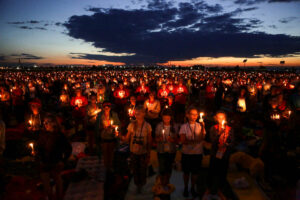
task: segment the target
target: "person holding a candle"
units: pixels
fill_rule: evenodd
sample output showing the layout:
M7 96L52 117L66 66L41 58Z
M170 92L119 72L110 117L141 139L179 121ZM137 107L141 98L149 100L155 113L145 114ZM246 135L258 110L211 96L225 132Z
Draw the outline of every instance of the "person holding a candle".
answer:
M196 121L199 116L199 111L194 107L192 106L188 108L186 115L188 122L182 125L179 132L180 137L180 141L182 144L182 165L184 184L184 194L183 192L184 197L188 197L189 193L188 189L190 178L191 176L191 194L195 197L198 195L195 189L195 185L197 180L199 171L201 168L203 153L203 143L206 133L205 129L204 122L200 123Z
M27 129L29 133L29 138L37 138L39 133L40 133L42 126L43 118L43 114L41 113L41 109L42 105L40 100L39 99L35 99L30 102L29 103L30 109L30 113L26 115L25 120L25 124Z
M85 121L86 127L85 125L86 129L85 130L89 146L89 150L92 151L93 151L95 142L94 139L94 135L96 120L98 113L102 112L101 111L97 104L97 97L95 93L91 92L90 98L90 102L87 107L87 112Z
M128 126L127 131L128 131L126 135L121 137L123 141L129 142L130 146L130 152L131 166L133 173L134 182L137 187L137 193L141 193L142 187L146 184L147 170L148 163L150 159L150 151L152 142L152 138L151 134L152 130L151 125L145 121L146 112L143 106L137 106L135 114L136 120L131 122Z
M227 120L226 113L222 111L216 112L215 119L217 124L211 127L209 137L209 143L211 153L210 154L209 177L210 182L209 183L209 190L211 195L216 196L218 192L222 189L226 182L226 178L229 161L229 157L232 152L233 148L234 140L233 129L227 125Z
M155 127L158 122L159 116L161 109L160 102L155 97L155 93L153 90L151 93L150 91L149 97L144 103L144 107L146 111L146 118L150 123L153 129L155 129Z
M76 133L83 130L83 128L84 124L83 124L86 114L86 106L88 105L88 101L86 97L82 95L82 92L80 88L77 88L75 91L75 96L73 97L72 98L70 103L73 108L72 115L75 121L75 129Z
M36 157L40 165L40 174L43 184L45 192L49 199L62 199L63 195L63 181L61 177L61 172L64 168L64 164L70 156L72 151L72 147L65 136L61 133L56 117L52 114L46 114L44 122L44 130L39 136L37 142L36 147L33 147L35 151ZM56 190L56 194L54 194L51 186L50 185L50 179L53 178L55 182Z
M103 156L104 164L105 167L108 173L113 171L113 162L116 145L117 140L116 131L116 127L121 125L117 114L111 110L111 103L107 101L106 101L104 102L103 103L103 109L97 116L96 122L95 124L96 128L95 135L95 140L98 153L101 151Z
M167 109L163 111L162 116L162 122L161 122L156 126L155 135L155 139L157 144L157 148L159 165L159 172L161 176L161 181L164 186L165 186L169 183L172 171L172 165L174 161L176 152L176 145L178 141L178 135L176 129L172 120L173 115L171 109Z
M129 103L124 107L124 116L125 114L124 118L126 129L129 124L131 120L135 120L135 114L136 102L136 98L133 94L129 99Z

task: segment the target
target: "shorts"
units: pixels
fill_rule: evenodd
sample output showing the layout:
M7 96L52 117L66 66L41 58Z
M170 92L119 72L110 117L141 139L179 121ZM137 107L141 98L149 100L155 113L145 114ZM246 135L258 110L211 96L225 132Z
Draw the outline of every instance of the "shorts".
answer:
M161 175L165 175L163 174L169 173L169 175L172 171L172 166L174 162L175 157L175 153L158 153L159 169L160 176Z
M203 158L202 154L190 154L192 155L186 154L182 154L182 161L181 159L182 167L182 171L185 173L190 173L194 174L199 173L199 172L201 168L202 162L202 158Z

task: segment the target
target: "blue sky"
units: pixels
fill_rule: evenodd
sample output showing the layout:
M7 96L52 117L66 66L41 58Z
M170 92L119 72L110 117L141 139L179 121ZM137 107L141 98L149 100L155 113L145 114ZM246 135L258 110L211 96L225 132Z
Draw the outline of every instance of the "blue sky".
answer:
M94 63L98 64L107 62L144 63L154 62L164 63L170 61L178 61L201 60L214 58L217 63L222 62L221 58L237 58L246 57L256 59L261 54L260 59L276 59L291 59L291 63L295 63L299 57L297 52L300 52L299 48L291 43L299 44L300 30L300 0L278 2L269 2L275 0L238 0L234 1L228 0L193 1L133 0L129 1L121 0L54 0L50 1L42 0L0 0L0 24L1 28L0 39L0 62L14 62L20 57L29 62L62 64L67 63ZM236 35L246 38L262 37L263 46L271 45L263 51L258 51L255 55L255 49L250 49L247 53L247 46L244 54L237 54L236 49L228 50L232 53L213 53L219 50L215 46L211 53L195 48L195 52L180 50L194 48L192 42L185 47L184 42L177 44L182 47L176 47L177 38L179 33L182 38L186 37L186 41L193 40L204 42L193 35L197 30L201 35L208 27L212 29L208 32L212 35L211 40L217 39L222 44L223 40L232 39L231 43L239 43L232 38ZM148 26L140 27L138 36L130 30L130 26L120 25L113 28L113 24L119 22L118 16L124 16L124 24L135 24L135 26L143 26L141 22L136 19L137 23L128 16L143 16ZM149 18L155 18L154 23L169 24L173 21L178 20L178 16L190 22L183 27L176 25L171 28L161 29L156 27L155 31ZM156 55L152 47L145 48L146 44L152 44L157 41L157 46L164 53ZM146 32L148 40L142 48L141 41L133 39ZM99 26L107 26L108 35L104 34L106 27L93 35L87 32ZM159 13L170 12L174 18L166 18L160 19ZM123 35L115 32L123 31L131 43L125 42L126 38L117 40ZM217 26L212 27L210 23L218 23L217 19L222 20L219 26L227 25L221 29ZM167 37L161 34L153 33L156 31L169 35L175 40L167 42ZM201 22L201 27L191 31L191 27L197 22ZM284 50L273 52L269 49L273 46L277 49L284 45ZM169 50L166 46L171 46L173 55L164 52ZM108 24L104 21L108 18L115 18ZM264 43L271 38L274 44ZM279 46L275 44L278 40L283 41ZM223 37L224 31L229 31L227 35ZM161 40L164 46L159 47ZM194 16L196 21L190 20ZM284 34L284 38L278 37ZM236 48L241 48L238 44ZM228 44L224 41L224 45Z

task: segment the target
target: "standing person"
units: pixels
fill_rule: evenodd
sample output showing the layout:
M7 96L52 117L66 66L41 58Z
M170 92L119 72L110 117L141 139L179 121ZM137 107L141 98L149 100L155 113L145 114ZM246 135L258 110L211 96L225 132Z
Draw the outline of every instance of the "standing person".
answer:
M203 149L203 143L206 132L204 126L204 122L198 123L196 121L199 115L198 110L194 107L190 107L187 111L186 115L188 119L188 122L182 125L179 132L180 138L180 142L183 144L182 149L182 168L183 172L184 186L185 186L183 196L188 198L189 194L188 188L190 177L191 175L191 193L194 197L198 196L195 190L195 185L198 177L199 169L201 169Z
M111 103L106 101L103 104L103 109L98 115L96 120L96 124L95 140L98 152L99 153L100 148L101 150L103 155L104 165L106 169L109 173L113 171L113 162L116 145L117 139L116 141L117 131L117 126L119 129L120 123L117 113L111 111Z
M45 117L44 124L44 130L39 136L36 147L37 152L36 153L37 158L40 164L40 175L44 186L44 190L50 200L53 199L63 199L63 181L61 177L61 172L64 167L64 163L69 157L72 151L72 148L66 137L60 132L58 123L54 115L49 114ZM56 198L52 189L50 185L50 178L54 178L56 185Z
M209 187L210 193L213 198L218 198L217 193L222 194L220 190L222 189L226 182L226 178L229 161L229 157L232 150L234 139L232 128L227 125L227 121L225 112L221 111L216 113L215 118L217 124L211 127L209 136L211 147L211 152L209 170L209 177L210 182Z
M159 172L161 176L161 182L164 187L168 184L169 184L172 171L172 165L174 161L176 152L176 145L178 141L178 136L176 130L172 121L172 111L169 109L163 111L162 116L162 122L161 122L156 126L155 135L155 139L157 144L157 148L159 165Z
M155 93L153 90L149 95L149 99L147 99L144 103L144 108L146 111L146 119L149 120L150 123L152 128L155 129L156 124L158 123L160 111L161 111L160 101L155 98Z
M97 104L97 97L95 93L91 92L90 98L90 102L87 107L86 121L85 123L86 125L86 129L85 130L89 147L90 153L93 152L95 141L94 140L95 132L94 134L95 129L96 121L98 113L102 111L101 110Z
M135 112L136 120L131 122L128 126L127 130L128 130L126 136L122 137L122 140L126 141L130 144L130 148L131 156L130 154L131 162L131 167L133 172L134 182L137 187L137 193L142 193L142 188L146 183L147 171L147 167L150 157L150 153L152 141L151 133L152 131L151 125L145 121L146 110L141 106L137 106Z
M42 103L41 102L39 99L35 99L30 102L29 103L30 108L30 112L27 116L26 114L25 120L26 128L28 132L28 137L30 138L37 139L40 132L42 128L43 124L43 116L41 112Z

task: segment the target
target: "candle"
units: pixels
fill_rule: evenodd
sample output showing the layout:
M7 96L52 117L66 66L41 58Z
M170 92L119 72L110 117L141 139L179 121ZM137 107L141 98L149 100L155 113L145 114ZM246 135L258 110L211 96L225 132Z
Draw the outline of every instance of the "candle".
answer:
M162 129L163 140L165 140L165 129Z
M32 142L28 144L29 148L31 148L31 154L34 155L35 154L34 147L34 143Z
M291 112L293 112L289 110L288 112L289 118L291 116Z
M101 113L101 109L96 109L93 113L93 115L97 115L100 111Z
M165 108L168 109L168 105L166 105Z
M182 93L184 91L183 88L184 87L179 87L178 89L178 93Z
M76 101L75 99L75 105L79 107L83 106L82 105L82 100L81 99L77 99Z
M280 119L280 115L278 114L272 114L271 117L272 120L279 120Z
M33 123L32 120L29 120L28 122L31 127Z
M245 99L241 98L239 98L238 103L239 111L241 112L245 112L246 110L246 104Z
M200 112L200 117L199 122L203 122L203 117L204 113L202 112Z
M128 109L128 113L131 117L132 115L133 110L130 108Z
M223 129L225 129L225 125L226 121L224 120L222 120L221 127Z
M111 120L110 123L111 127L113 124L113 120Z
M115 127L115 133L117 137L118 135L118 126Z
M125 91L121 90L123 91L119 91L118 94L120 98L124 98L125 94Z

